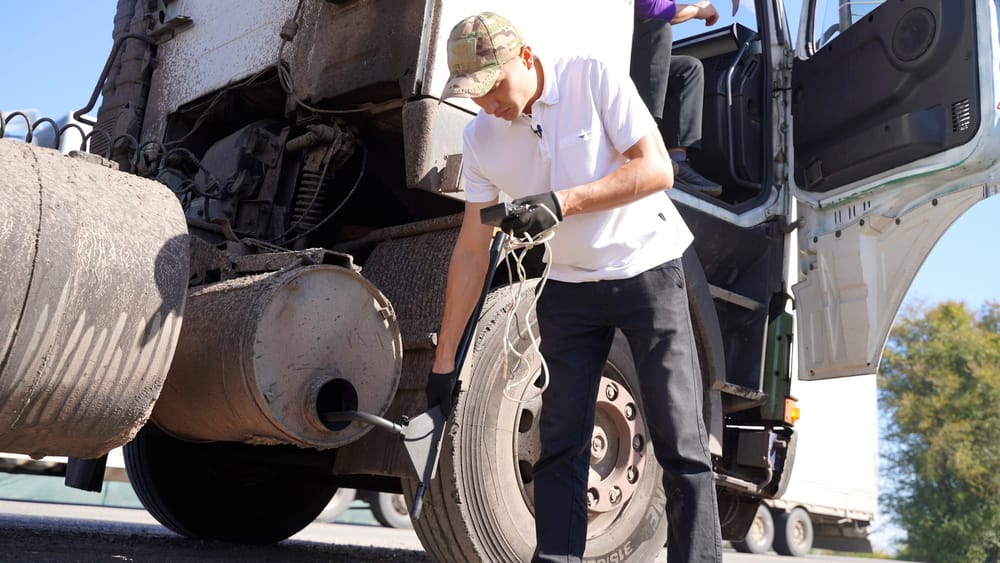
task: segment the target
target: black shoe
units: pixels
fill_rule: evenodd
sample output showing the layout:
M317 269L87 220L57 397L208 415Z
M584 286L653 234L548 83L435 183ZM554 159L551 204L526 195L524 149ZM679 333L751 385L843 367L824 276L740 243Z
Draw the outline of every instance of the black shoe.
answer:
M722 186L705 178L692 167L688 160L676 162L675 187L683 188L689 191L700 193L713 197L721 195L722 191Z

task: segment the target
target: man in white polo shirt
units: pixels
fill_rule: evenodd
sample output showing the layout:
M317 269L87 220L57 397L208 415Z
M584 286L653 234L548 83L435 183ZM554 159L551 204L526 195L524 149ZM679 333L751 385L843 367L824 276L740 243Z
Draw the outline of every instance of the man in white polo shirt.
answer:
M479 294L487 266L492 228L480 222L480 209L497 203L501 191L533 211L503 223L502 228L515 236L537 235L552 228L550 278L536 306L542 353L551 371L539 423L542 453L533 470L537 546L534 561L580 561L584 553L588 520L587 484L597 388L617 328L626 335L636 363L646 418L657 459L664 468L669 561L721 561L721 539L713 474L702 412L702 389L680 258L693 238L665 192L673 183L672 168L656 124L627 75L612 72L599 60L586 57L540 60L508 19L488 12L464 19L453 28L447 45L451 77L441 98L469 97L482 109L464 130L463 158L466 199L465 216L449 266L445 305L433 370L427 384L428 407L439 405L449 414L458 367L453 364L458 341Z

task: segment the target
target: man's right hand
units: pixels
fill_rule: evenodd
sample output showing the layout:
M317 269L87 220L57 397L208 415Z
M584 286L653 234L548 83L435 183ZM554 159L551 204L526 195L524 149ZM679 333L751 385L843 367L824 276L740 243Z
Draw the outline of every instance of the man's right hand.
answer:
M550 191L540 194L516 199L510 203L514 206L525 210L521 213L504 218L500 223L500 228L517 240L521 240L525 234L529 235L532 239L536 238L542 233L554 227L563 220L562 209L557 196L554 192Z
M691 4L676 4L676 11L671 23L676 25L693 19L704 20L707 27L713 25L719 20L719 14L709 0L701 0ZM734 0L737 7L739 0Z
M431 409L435 406L440 406L443 415L447 418L450 414L457 397L460 390L460 384L457 384L458 372L456 369L448 373L439 373L432 371L428 374L425 391L427 400L427 410Z
M708 26L714 25L719 19L719 15L717 11L710 1L706 0L702 0L694 4L700 9L695 19L700 19L705 21L705 25Z

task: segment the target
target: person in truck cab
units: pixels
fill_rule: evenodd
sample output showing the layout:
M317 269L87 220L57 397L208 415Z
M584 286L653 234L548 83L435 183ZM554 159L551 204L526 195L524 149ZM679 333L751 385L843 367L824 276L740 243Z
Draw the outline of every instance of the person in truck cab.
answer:
M664 191L674 184L670 159L654 120L627 75L614 72L598 59L582 56L559 59L537 57L512 23L502 16L486 12L462 20L453 29L448 40L449 81L441 98L469 97L482 109L463 131L463 156L466 199L465 215L449 266L444 310L433 367L427 383L428 408L438 405L450 412L458 367L454 363L457 342L477 299L487 267L492 227L480 223L480 210L497 203L501 191L530 211L504 220L500 227L515 237L536 237L552 229L549 279L537 303L540 351L551 372L539 423L542 454L533 468L536 541L534 561L580 561L585 551L588 520L587 486L596 397L600 378L617 329L626 336L638 371L641 395L656 456L664 470L669 561L721 561L721 536L714 479L702 409L702 388L680 256L694 238Z
M694 169L687 157L688 150L699 150L702 137L702 122L704 87L704 70L700 60L690 56L672 56L672 25L696 19L704 21L706 26L714 25L720 16L710 2L703 0L693 4L678 4L670 0L635 0L635 21L632 41L630 74L643 100L658 123L669 153L676 166L675 183L695 192L717 197L722 191L722 186L706 178Z

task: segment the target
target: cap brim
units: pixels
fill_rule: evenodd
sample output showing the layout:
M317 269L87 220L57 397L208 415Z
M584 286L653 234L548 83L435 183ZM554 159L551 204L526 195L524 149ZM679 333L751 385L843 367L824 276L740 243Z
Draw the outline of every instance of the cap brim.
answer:
M456 75L451 77L446 84L441 96L442 100L453 97L458 97L471 98L483 96L491 90L497 79L500 73L500 68L496 67L475 72Z

